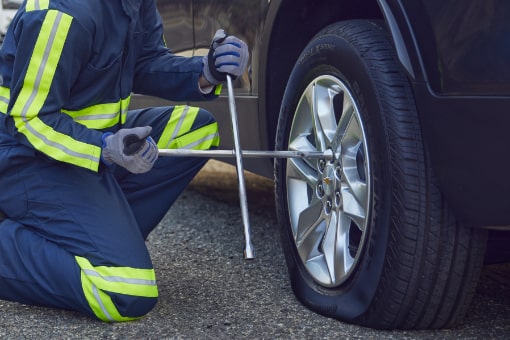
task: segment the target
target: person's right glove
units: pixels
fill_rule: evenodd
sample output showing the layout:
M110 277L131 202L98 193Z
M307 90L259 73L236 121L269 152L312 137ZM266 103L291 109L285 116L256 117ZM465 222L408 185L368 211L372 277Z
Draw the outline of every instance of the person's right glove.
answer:
M230 36L220 29L216 33L213 39L208 55L203 57L203 77L210 83L216 85L226 81L226 75L229 74L235 79L243 74L248 64L249 54L248 48L245 42L234 36Z
M150 136L152 128L149 126L126 129L121 129L114 134L109 132L102 135L103 145L101 158L105 164L110 165L114 163L123 167L135 174L148 172L152 167L158 157L158 149L156 144Z

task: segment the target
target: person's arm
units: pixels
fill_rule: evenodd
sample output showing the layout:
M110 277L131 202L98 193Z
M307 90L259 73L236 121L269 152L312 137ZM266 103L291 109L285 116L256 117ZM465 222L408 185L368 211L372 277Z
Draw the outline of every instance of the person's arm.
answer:
M216 85L211 83L205 78L203 74L201 74L199 78L199 87L202 93L207 94L211 93L214 89L215 89Z
M62 112L62 108L68 100L71 87L88 57L87 46L91 45L91 37L70 15L54 10L42 9L31 11L17 17L17 20L12 22L16 48L13 73L10 83L10 102L7 114L7 125L10 133L23 143L56 160L96 171L99 166L103 133L88 128L75 122L72 118Z
M211 85L201 76L203 67L202 61L202 57L184 57L173 54L167 47L164 41L162 22L154 1L145 1L143 10L145 30L144 43L143 51L137 63L133 88L133 92L148 95L160 97L165 99L179 101L212 99L217 97L213 88L213 92L201 91L200 87L207 89Z

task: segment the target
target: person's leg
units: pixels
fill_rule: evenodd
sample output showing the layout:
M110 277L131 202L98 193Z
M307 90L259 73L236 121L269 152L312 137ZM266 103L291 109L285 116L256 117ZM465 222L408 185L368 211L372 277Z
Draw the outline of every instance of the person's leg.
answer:
M21 302L27 304L76 310L105 321L123 321L142 316L152 309L157 300L157 290L152 263L136 221L120 187L110 171L102 171L98 174L70 165L57 163L39 156L26 158L17 162L17 157L2 157L2 161L11 161L0 173L0 209L8 217L0 223L0 298Z
M144 237L148 235L157 225L177 198L206 162L207 158L189 157L164 157L158 158L152 170L144 174L131 174L117 166L116 175L120 184L126 195ZM160 149L170 148L209 149L219 145L219 139L217 123L210 113L202 109L186 106L153 108L129 112L125 127L130 127L150 125L153 129L151 134Z

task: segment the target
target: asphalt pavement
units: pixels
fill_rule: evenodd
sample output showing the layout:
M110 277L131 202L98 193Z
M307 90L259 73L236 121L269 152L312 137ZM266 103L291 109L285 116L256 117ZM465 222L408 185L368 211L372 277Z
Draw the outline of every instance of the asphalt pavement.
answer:
M311 312L296 300L290 288L283 255L279 244L271 181L246 173L248 201L256 258L248 261L243 258L243 235L235 168L211 161L182 195L147 241L156 270L160 296L158 304L152 312L144 318L134 322L110 324L99 322L73 312L26 306L10 302L0 301L0 339L7 339L406 339L510 339L510 264L485 266L478 289L463 325L454 329L435 331L378 331L336 321Z

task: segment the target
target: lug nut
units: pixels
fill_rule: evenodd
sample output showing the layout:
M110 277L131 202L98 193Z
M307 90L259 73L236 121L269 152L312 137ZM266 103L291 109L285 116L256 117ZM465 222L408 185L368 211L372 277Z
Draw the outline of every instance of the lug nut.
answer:
M323 172L326 166L326 161L324 159L320 159L318 162L318 168L321 173Z
M340 206L340 204L342 200L342 198L339 190L336 190L335 195L335 202L337 206Z
M322 198L324 196L325 192L324 187L322 183L322 182L317 185L317 194L319 198Z
M330 214L332 210L332 203L330 199L328 199L325 204L325 210L327 214Z

